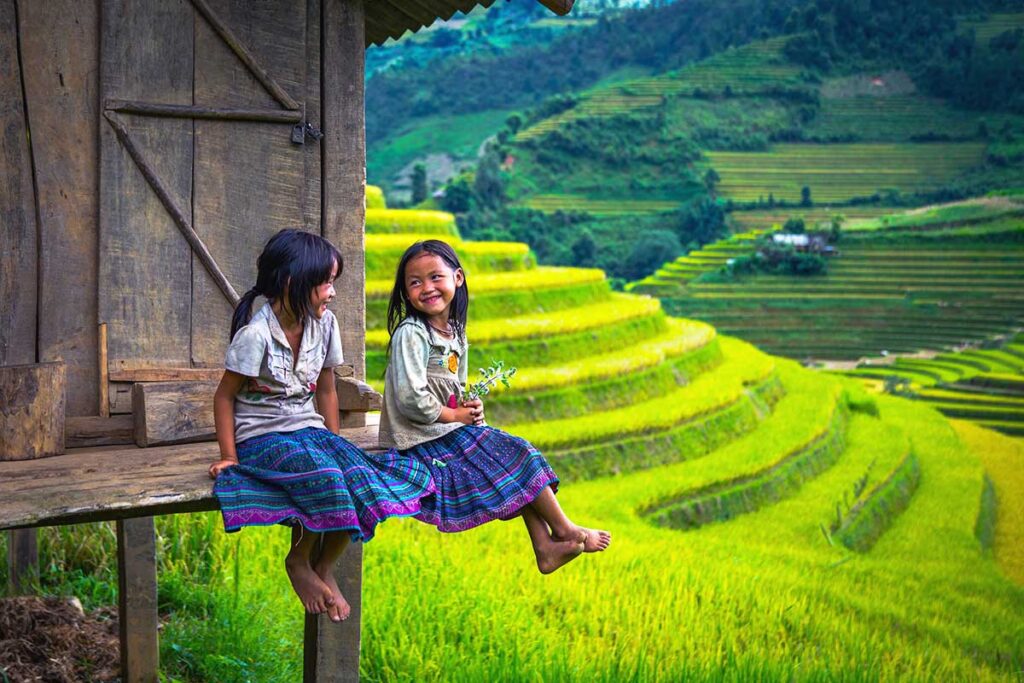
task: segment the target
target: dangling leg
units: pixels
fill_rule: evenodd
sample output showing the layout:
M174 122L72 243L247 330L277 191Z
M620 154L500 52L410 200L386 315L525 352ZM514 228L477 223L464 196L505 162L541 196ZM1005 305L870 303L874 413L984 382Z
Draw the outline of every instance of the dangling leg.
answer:
M521 514L531 539L539 571L543 574L549 574L576 558L583 552L583 543L577 540L561 541L554 540L547 525L529 504L522 509Z
M339 622L347 619L350 614L350 606L342 594L334 576L334 569L335 565L349 543L349 533L342 531L333 531L324 533L324 542L319 556L314 563L313 568L316 574L329 588L333 596L333 604L327 605L327 611L332 621Z
M576 540L584 543L584 552L596 552L605 550L609 545L611 540L610 535L607 531L590 529L576 525L567 517L561 508L551 487L546 487L534 500L530 505L537 513L551 528L551 536L554 541Z
M297 525L292 528L292 546L285 560L286 570L293 588L308 613L318 614L324 612L326 608L334 603L335 598L330 589L313 570L311 563L312 553L319 539L320 534L308 531Z

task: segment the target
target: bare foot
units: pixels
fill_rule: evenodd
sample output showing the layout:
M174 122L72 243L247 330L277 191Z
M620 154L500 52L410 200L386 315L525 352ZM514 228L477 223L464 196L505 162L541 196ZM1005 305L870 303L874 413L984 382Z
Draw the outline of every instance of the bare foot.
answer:
M332 595L333 599L332 603L327 606L327 611L332 621L337 622L343 621L349 617L351 608L349 604L342 594L335 579L331 566L325 566L318 563L314 570L316 574L320 579L329 589Z
M315 614L322 613L335 602L335 598L331 590L312 569L308 562L300 556L289 553L285 562L286 570L294 590L308 613Z
M590 553L603 551L609 547L611 540L610 532L599 530L576 526L571 534L564 536L557 536L553 534L552 536L555 541L560 541L568 539L577 541L583 543L584 547L584 552Z
M566 541L552 540L548 543L543 543L535 548L536 560L539 571L543 574L549 574L560 568L580 555L583 551L583 543L574 540Z

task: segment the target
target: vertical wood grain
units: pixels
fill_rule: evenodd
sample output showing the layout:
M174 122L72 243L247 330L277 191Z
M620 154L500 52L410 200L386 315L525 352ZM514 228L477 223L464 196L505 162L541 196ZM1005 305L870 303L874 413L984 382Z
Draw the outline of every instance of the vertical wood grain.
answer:
M156 366L189 366L192 255L187 242L105 119L99 125L101 139L99 305L100 319L108 324L108 352L111 366L142 361ZM118 99L192 105L193 47L193 8L186 2L156 0L102 0L101 92L103 100ZM175 202L191 219L192 171L192 121L143 117L123 117L132 138L153 165Z
M14 0L0 0L0 218L0 342L0 366L36 362L37 290L37 225L28 130L25 117L20 58L18 53L17 12Z
M365 379L365 195L366 175L364 94L365 34L365 12L363 0L323 0L322 74L323 167L322 186L324 235L340 248L345 261L344 269L336 287L338 295L332 308L339 320L346 363L352 365L357 379Z
M19 2L18 13L24 81L39 212L39 315L38 334L39 361L65 361L67 369L67 411L69 416L96 415L98 410L99 382L97 362L97 300L99 61L99 0L49 0L45 2Z
M304 227L308 191L306 158L308 145L294 145L290 137L292 124L199 120L195 122L194 226L225 274L241 294L255 284L255 261L267 239L283 227ZM208 0L211 9L258 63L293 99L301 101L307 93L307 23L304 2L278 3L255 3L244 0ZM277 108L281 107L204 19L197 19L195 26L196 67L195 102L199 106ZM221 298L211 278L201 268L193 267L192 360L196 366L221 366L227 343L232 307Z
M155 530L153 517L118 520L116 526L119 581L118 592L122 679L126 683L157 683L159 664Z

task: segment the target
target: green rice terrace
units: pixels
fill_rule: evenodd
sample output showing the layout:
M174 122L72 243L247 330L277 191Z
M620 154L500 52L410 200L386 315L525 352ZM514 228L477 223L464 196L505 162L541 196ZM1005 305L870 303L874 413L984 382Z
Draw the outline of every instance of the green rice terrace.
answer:
M850 220L877 217L908 201L918 204L946 189L972 185L980 188L1020 183L1019 144L1010 142L1024 133L1024 116L1003 112L966 110L921 92L906 72L896 68L834 76L791 62L784 49L788 36L780 36L728 49L674 71L656 75L631 75L628 69L572 96L563 110L531 121L511 139L516 168L510 170L510 197L515 205L543 211L586 211L598 217L671 211L691 200L709 169L717 173L715 195L736 205L735 221L747 229L768 228L781 202L814 218L842 213ZM983 22L965 21L960 24L973 29L979 42L1023 26L1022 14L995 14ZM655 147L692 161L687 170L673 169L674 178L646 164ZM602 166L593 163L589 146L593 138L614 149L613 160ZM801 206L807 191L813 206Z
M384 305L398 254L413 240L431 236L450 240L463 258L472 299L469 334L475 366L497 358L520 368L511 389L494 394L487 403L488 422L528 438L547 455L563 480L558 497L574 519L612 530L616 544L602 555L586 556L547 578L537 574L522 525L494 523L464 534L445 535L411 520L388 521L365 551L362 675L366 680L890 680L1013 681L1024 666L1024 474L1021 440L949 420L924 402L869 394L857 380L803 368L697 320L668 317L656 298L612 292L600 270L540 267L523 244L464 241L443 215L387 210L377 196L367 219L367 370L378 381L385 363ZM228 537L214 513L158 519L162 662L169 680L299 681L303 616L278 565L288 543L286 530L249 530ZM110 526L91 525L42 531L43 581L48 591L75 593L90 607L114 601L115 569ZM1004 248L959 258L997 272L1024 255ZM994 302L1004 284L999 274L978 297ZM979 330L997 315L976 311ZM881 251L864 246L863 266Z
M773 275L725 276L729 259L755 252L756 246L748 231L666 264L652 275L630 286L630 291L658 296L671 313L707 321L724 333L737 335L765 350L801 360L848 360L930 349L941 350L986 340L1024 325L1024 206L1004 199L986 199L851 222L838 245L839 254L827 259L827 274L812 276Z

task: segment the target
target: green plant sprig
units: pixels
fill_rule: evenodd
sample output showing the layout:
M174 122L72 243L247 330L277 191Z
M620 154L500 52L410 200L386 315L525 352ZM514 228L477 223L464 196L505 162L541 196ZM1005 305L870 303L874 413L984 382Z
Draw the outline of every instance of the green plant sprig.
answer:
M515 375L517 369L513 367L505 369L503 360L492 360L491 365L486 368L481 368L477 371L482 375L480 380L468 385L463 394L464 401L477 399L488 394L492 386L499 382L507 388L510 387L510 378Z

